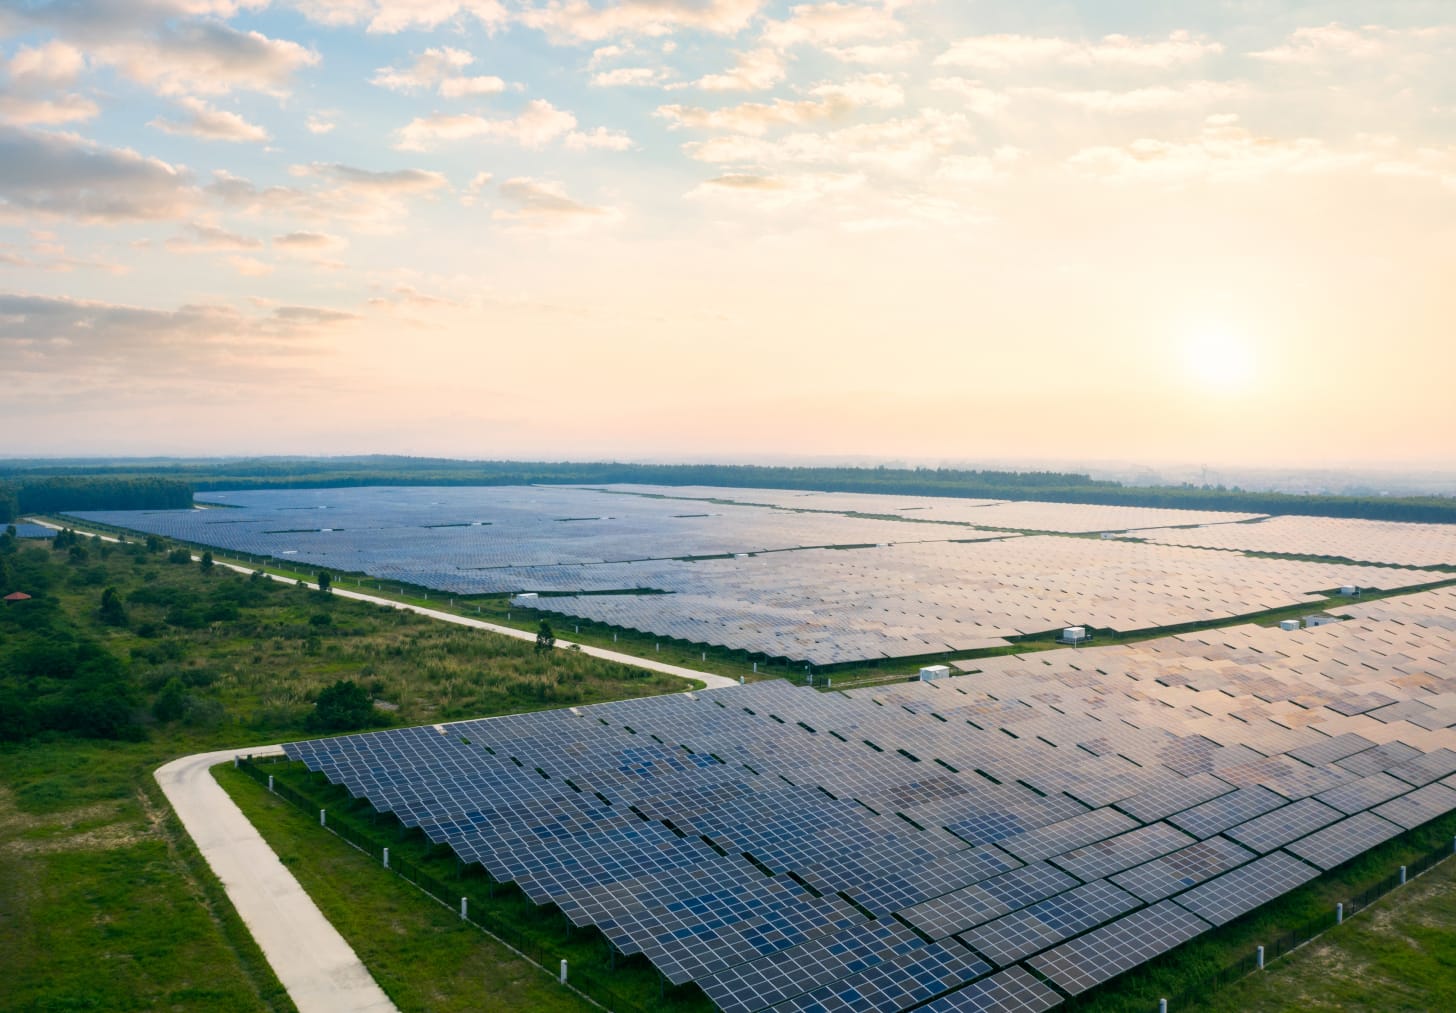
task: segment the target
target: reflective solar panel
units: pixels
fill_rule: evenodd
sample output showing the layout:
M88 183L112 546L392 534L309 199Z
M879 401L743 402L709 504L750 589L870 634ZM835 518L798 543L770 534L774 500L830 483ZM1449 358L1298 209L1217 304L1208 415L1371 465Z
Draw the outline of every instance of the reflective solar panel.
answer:
M1401 833L1403 828L1370 812L1363 812L1344 819L1322 830L1286 846L1287 850L1324 870L1332 869Z
M1003 967L1140 906L1141 900L1105 880L1097 880L1060 894L967 931L960 936L967 944L999 966Z
M1041 1013L1063 1001L1060 995L1020 967L1011 967L953 992L922 1007L923 1013Z
M1121 918L1037 956L1028 959L1026 963L1069 994L1075 996L1177 946L1210 927L1209 923L1178 906L1172 901L1166 900Z
M1276 851L1182 893L1175 898L1176 903L1215 925L1222 925L1303 884L1319 875L1318 869L1281 851Z

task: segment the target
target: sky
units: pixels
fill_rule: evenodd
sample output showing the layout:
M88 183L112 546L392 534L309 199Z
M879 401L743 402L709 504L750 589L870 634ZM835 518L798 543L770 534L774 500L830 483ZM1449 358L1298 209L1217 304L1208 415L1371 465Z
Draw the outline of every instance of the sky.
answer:
M1108 459L1322 467L1347 463L1456 467L1456 283L1456 10L1447 0L1014 3L956 0L783 3L751 0L0 0L0 425L0 456L399 453L491 458L728 460L808 457L929 462Z

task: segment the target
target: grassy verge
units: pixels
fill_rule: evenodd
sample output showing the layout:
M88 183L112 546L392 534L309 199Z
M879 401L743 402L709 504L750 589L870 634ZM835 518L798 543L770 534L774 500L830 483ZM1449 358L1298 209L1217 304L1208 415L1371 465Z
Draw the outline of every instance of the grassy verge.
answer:
M378 818L370 807L296 763L268 763L264 770L329 813L330 825L373 842L371 856L318 826L315 814L266 791L258 782L227 765L214 769L219 781L268 841L401 1008L477 1009L482 981L503 1000L502 1009L581 1009L587 1004L559 986L549 971L566 958L572 982L609 1008L667 1013L709 1013L714 1008L695 987L668 988L644 958L612 957L604 938L594 929L577 929L555 908L535 905L514 885L493 884L476 865L463 871L447 849L432 846L418 831L404 832L394 817ZM468 897L471 920L500 933L513 947L534 957L534 965L460 918L453 905L459 896ZM403 869L449 901L450 908L381 865L376 856L388 845L393 869ZM447 947L430 941L436 934L454 939ZM408 934L384 927L412 925Z
M430 899L409 883L380 869L369 857L318 827L317 822L225 764L213 774L368 968L381 987L401 1009L467 1013L476 1010L539 1010L545 1013L576 1013L593 1008L546 974Z

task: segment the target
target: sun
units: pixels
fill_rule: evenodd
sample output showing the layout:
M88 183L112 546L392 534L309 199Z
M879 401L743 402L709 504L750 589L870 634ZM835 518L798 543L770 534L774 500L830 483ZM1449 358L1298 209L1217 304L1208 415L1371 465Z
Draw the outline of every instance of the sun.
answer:
M1228 329L1208 328L1192 332L1185 337L1182 344L1182 364L1186 375L1193 384L1211 393L1236 394L1247 390L1254 383L1257 364L1252 345L1245 336Z

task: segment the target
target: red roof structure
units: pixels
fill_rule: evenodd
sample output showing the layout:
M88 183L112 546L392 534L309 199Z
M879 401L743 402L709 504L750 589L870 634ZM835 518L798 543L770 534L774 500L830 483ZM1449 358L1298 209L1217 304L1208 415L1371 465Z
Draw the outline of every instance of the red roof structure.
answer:
M17 591L5 596L3 600L8 602L28 600L31 600L32 596L23 592Z

